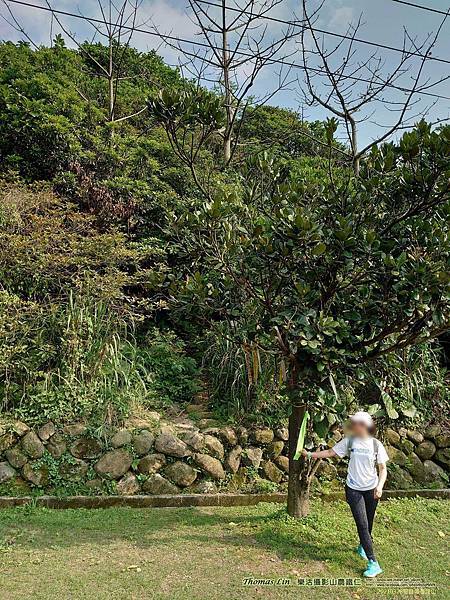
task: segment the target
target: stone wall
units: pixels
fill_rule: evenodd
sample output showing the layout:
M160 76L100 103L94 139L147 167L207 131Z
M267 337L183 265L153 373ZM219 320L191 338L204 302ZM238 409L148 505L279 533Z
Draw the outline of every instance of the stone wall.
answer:
M401 428L396 431L392 429L387 429L384 436L388 453L392 463L389 472L388 482L394 489L405 489L427 485L442 483L444 487L448 487L450 467L450 434L442 432L439 425L431 425L422 432Z
M48 494L74 493L81 494L144 494L213 493L220 491L269 491L286 488L288 465L287 451L288 431L285 427L274 428L214 427L205 419L195 421L185 415L168 422L155 412L147 415L146 419L129 422L126 428L99 432L81 423L73 423L58 427L50 422L34 430L24 423L16 421L0 429L0 495L18 495L40 490ZM447 487L450 458L450 435L443 433L438 426L430 426L424 432L387 429L385 439L392 462L389 468L389 487L401 489L426 486ZM318 473L320 479L337 480L345 476L345 462L334 463L323 461ZM340 433L336 431L330 445L340 438Z

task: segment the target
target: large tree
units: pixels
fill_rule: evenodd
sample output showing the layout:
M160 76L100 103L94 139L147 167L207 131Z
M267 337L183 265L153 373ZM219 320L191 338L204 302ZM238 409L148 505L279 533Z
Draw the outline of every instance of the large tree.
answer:
M311 425L321 438L338 418L345 416L346 407L337 393L340 377L357 375L368 362L437 336L448 328L448 235L450 126L435 131L423 121L411 132L405 133L399 142L374 147L355 178L353 170L334 159L315 158L297 168L272 160L266 153L249 160L233 184L218 178L204 192L203 206L194 205L176 221L180 245L191 259L186 272L172 282L173 298L196 318L210 325L225 320L234 339L275 355L291 402L288 513L298 517L308 513L309 486L318 464L294 459L295 441L306 409L312 416ZM152 102L152 107L176 144L186 124L182 104L173 103L168 97ZM220 110L215 104L209 119L201 118L211 132L221 124ZM326 128L331 151L336 123L330 119ZM196 136L190 124L192 140Z

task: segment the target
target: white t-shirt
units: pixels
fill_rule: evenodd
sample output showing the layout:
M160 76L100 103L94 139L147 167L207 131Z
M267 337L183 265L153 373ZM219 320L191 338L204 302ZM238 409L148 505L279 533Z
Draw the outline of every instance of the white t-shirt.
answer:
M347 478L346 482L348 487L357 490L364 491L372 489L376 487L378 483L378 476L375 464L374 442L372 437L364 438L354 437L349 460ZM349 438L344 438L333 447L334 452L341 458L348 455ZM386 463L389 459L386 451L383 445L380 441L376 440L377 446L377 463L380 464Z

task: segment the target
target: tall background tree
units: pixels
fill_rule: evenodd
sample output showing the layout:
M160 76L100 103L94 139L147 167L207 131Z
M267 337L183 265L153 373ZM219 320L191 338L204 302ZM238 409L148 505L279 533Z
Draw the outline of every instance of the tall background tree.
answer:
M436 31L427 35L422 41L416 40L405 30L399 59L387 62L377 49L365 54L358 45L362 23L362 16L354 23L349 24L346 32L336 43L320 33L315 24L320 21L323 2L316 3L316 9L309 7L314 3L302 0L303 20L300 44L304 77L299 79L305 105L321 107L332 116L342 132L346 143L348 154L356 176L359 172L361 160L374 146L388 139L400 129L409 127L422 116L428 114L437 101L431 90L438 84L448 80L447 74L432 82L425 75L425 67L433 58L433 51L448 17L444 16ZM382 107L388 110L390 122L382 125L379 118L372 124L376 126L376 134L372 140L361 145L360 125L373 119ZM429 104L422 103L425 98Z
M254 104L261 105L271 99L290 83L290 69L283 66L283 62L293 51L287 43L294 37L294 30L290 23L270 17L282 0L266 0L259 2L252 0L233 2L222 0L218 3L201 0L189 0L190 16L198 28L200 42L196 41L192 49L185 43L174 43L171 36L162 34L159 26L155 28L163 41L181 54L180 67L187 75L195 78L199 85L215 88L221 95L225 109L222 127L216 133L222 138L222 154L224 165L229 164L236 150L239 138L239 130L244 117ZM256 81L268 66L274 67L274 63L278 67L276 75L264 96L257 99L251 96ZM268 32L267 19L276 23L277 27Z
M114 138L114 124L134 117L140 114L145 110L145 106L130 114L119 115L117 109L118 89L122 82L132 77L137 78L144 75L135 73L131 75L127 72L128 54L131 42L137 28L142 28L146 22L139 19L139 12L142 4L142 0L134 2L127 0L117 4L110 0L98 0L97 4L101 15L101 19L93 20L86 19L94 31L91 42L81 44L74 33L72 33L59 14L53 10L52 4L46 0L47 5L51 11L52 17L59 26L61 30L76 46L86 58L90 67L97 76L107 80L108 100L107 120L110 125L110 138ZM99 41L105 42L103 46ZM148 72L145 77L150 77ZM106 47L106 55L103 51Z

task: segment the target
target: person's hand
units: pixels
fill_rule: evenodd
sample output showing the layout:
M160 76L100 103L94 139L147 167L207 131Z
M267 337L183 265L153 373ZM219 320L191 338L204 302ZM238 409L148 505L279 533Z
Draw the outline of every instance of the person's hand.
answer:
M383 491L382 487L379 486L375 488L374 492L374 496L376 500L379 500L382 496Z

